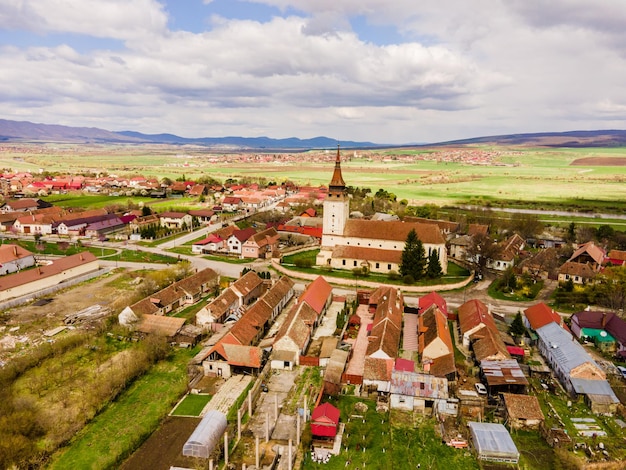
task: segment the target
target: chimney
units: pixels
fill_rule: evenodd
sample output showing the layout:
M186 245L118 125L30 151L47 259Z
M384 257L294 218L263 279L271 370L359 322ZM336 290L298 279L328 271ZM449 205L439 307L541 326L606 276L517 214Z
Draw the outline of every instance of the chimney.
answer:
M14 245L13 249L14 253L14 257L15 255L17 258L18 253L17 252L17 245Z
M602 318L601 323L602 329L604 329L606 325L607 321L607 313L605 312L602 313Z

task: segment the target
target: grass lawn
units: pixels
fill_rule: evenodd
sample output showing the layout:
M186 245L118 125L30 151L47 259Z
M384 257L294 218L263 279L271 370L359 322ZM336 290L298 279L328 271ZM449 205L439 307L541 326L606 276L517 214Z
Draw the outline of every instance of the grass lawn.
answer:
M173 411L171 415L180 416L199 416L205 406L210 400L213 396L206 394L188 394L178 405Z
M72 439L68 446L53 456L49 469L99 469L112 468L133 452L157 427L186 389L187 378L186 371L187 363L196 351L189 349L175 349L169 359L160 362L151 368L146 374L139 378L112 403L108 406Z
M375 273L370 273L366 276L359 275L356 278L354 273L350 270L341 270L335 269L331 270L323 269L314 266L316 257L320 249L315 249L304 252L286 256L283 259L282 265L294 271L306 273L354 280L357 286L360 280L370 281L382 284L405 285L400 279L396 280L389 279L388 275ZM420 285L424 286L456 283L465 279L470 275L469 271L462 267L451 262L448 262L448 273L440 278L432 279L424 279L411 285ZM303 260L307 265L310 261L313 265L312 267L299 267L295 265Z
M69 193L65 194L50 195L41 197L41 199L54 205L66 208L97 209L104 208L108 206L119 205L124 205L124 206L150 202L154 200L148 197L134 196L91 195L86 193Z
M123 249L120 253L113 256L106 257L106 260L111 261L143 262L147 263L176 264L179 260L175 257L154 253L144 251Z
M535 299L543 287L544 285L542 280L530 285L522 285L521 288L517 288L511 292L503 292L498 289L501 279L497 277L490 285L488 289L488 295L492 298L501 300L518 301L527 301Z
M444 469L480 469L472 454L464 450L456 450L441 443L441 439L435 433L435 420L424 419L414 423L413 414L397 412L387 413L377 413L375 401L353 397L341 396L331 402L340 409L342 422L346 425L342 443L342 452L337 456L332 456L327 464L314 463L307 457L302 468L305 470L316 469L341 470L346 468L387 469L414 469L421 463L421 468ZM368 408L364 413L356 410L354 405L359 402L366 404Z

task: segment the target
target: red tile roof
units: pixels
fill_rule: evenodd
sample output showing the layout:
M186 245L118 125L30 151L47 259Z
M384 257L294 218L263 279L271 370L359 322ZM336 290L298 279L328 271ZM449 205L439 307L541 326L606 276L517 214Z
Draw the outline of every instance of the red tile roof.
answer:
M332 287L321 275L310 284L306 288L298 300L307 303L319 315L321 314L329 298L332 294Z
M344 231L344 237L350 237L389 240L405 243L409 232L414 229L418 237L423 243L432 244L444 244L445 240L438 226L434 224L410 223L399 221L377 221L354 219L348 219Z
M532 329L536 330L552 322L556 322L557 324L562 325L563 321L560 315L554 310L544 303L541 302L524 310L524 314L528 321Z

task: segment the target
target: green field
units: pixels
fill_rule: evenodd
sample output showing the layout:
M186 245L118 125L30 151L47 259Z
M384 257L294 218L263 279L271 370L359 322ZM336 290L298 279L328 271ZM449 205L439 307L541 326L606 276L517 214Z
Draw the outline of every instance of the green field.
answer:
M538 204L538 208L570 208L615 211L626 210L626 168L623 164L626 148L555 148L499 147L483 145L451 148L342 151L342 167L344 179L349 186L370 188L375 193L380 187L413 204L457 205L461 204L498 205ZM46 146L31 153L0 153L0 164L12 168L32 171L41 168L51 172L102 171L102 161L106 161L107 171L122 176L136 176L196 179L207 175L218 180L264 177L268 181L282 182L289 180L305 185L328 185L333 166L328 152L314 151L276 157L275 162L256 163L247 161L240 155L215 155L208 149L189 149L189 154L182 155L179 147L139 146L110 146L95 147ZM136 198L105 196L94 196L88 207L104 207L115 203L148 202L149 198ZM188 201L150 201L158 211L193 204ZM66 194L49 198L69 207L75 204ZM571 165L580 158L594 158L603 160L588 161L585 165Z
M188 360L193 356L194 350L176 349L170 358L155 365L146 374L139 378L112 403L75 436L68 445L54 456L49 468L54 469L95 469L112 468L129 455L152 433L186 389L186 368Z

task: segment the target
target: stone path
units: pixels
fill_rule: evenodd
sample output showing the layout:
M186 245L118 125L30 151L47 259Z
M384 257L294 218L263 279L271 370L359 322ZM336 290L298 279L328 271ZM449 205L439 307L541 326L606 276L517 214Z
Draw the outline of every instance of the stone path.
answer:
M355 344L353 346L352 357L347 366L346 373L352 375L363 375L364 369L364 363L368 345L369 344L367 326L373 323L373 314L370 313L367 305L359 305L356 312L361 320L361 322Z
M241 395L252 380L252 376L241 375L237 375L231 377L221 386L217 392L207 404L199 416L204 417L209 410L216 410L221 412L225 415L227 415L230 409L237 399Z

